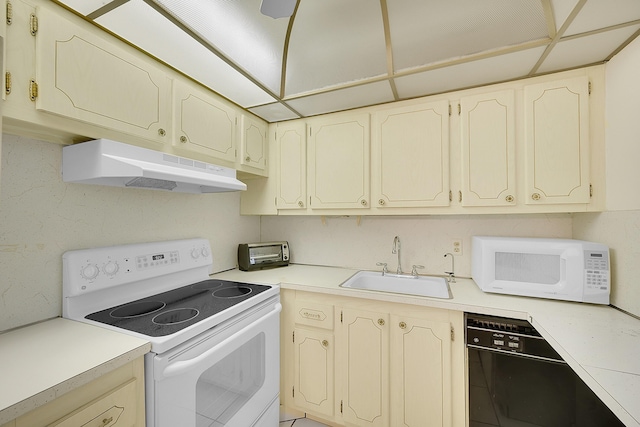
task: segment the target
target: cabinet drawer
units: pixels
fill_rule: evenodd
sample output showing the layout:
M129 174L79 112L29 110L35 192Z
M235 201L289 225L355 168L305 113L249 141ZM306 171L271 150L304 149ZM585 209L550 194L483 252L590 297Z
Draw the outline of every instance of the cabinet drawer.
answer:
M324 304L315 302L305 301L295 301L295 324L310 326L329 330L333 330L334 324L334 305Z
M49 427L75 427L79 426L86 427L124 427L133 426L136 421L136 379L131 379L130 381L121 386L89 403L83 407L61 419L49 425Z

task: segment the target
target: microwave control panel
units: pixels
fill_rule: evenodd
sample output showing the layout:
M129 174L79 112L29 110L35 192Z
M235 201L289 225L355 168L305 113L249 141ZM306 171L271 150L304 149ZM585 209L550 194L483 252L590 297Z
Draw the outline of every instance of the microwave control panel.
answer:
M584 250L585 268L585 279L586 287L585 291L589 293L609 292L610 284L609 255L607 251L596 251Z

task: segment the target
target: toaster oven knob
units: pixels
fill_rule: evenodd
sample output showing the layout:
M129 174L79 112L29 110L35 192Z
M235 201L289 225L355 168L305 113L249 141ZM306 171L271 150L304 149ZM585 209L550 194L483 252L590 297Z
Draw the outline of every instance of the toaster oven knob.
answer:
M103 269L105 274L109 276L113 276L114 275L118 272L119 268L118 264L116 262L110 261L109 262L105 264Z
M204 246L201 250L201 255L206 258L207 257L209 256L209 250L205 247Z
M200 251L199 253L198 249L193 248L191 252L191 257L194 259L198 259L200 255Z
M97 265L93 264L88 264L81 269L81 275L84 279L88 280L92 280L96 278L98 276L99 272Z

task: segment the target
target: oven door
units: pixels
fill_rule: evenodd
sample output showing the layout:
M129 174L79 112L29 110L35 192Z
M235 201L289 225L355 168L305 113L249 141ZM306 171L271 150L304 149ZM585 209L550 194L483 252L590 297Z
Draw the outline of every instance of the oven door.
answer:
M249 310L168 352L157 355L150 353L145 361L148 375L146 381L147 425L156 427L197 426L226 427L271 426L278 424L279 362L279 315L281 308L278 296Z

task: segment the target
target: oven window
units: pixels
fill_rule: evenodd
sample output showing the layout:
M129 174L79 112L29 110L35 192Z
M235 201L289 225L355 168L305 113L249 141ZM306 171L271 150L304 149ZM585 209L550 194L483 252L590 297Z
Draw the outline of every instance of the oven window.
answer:
M196 398L197 426L225 425L261 387L265 379L265 334L261 333L227 356L215 365L204 372L197 381L196 388Z

